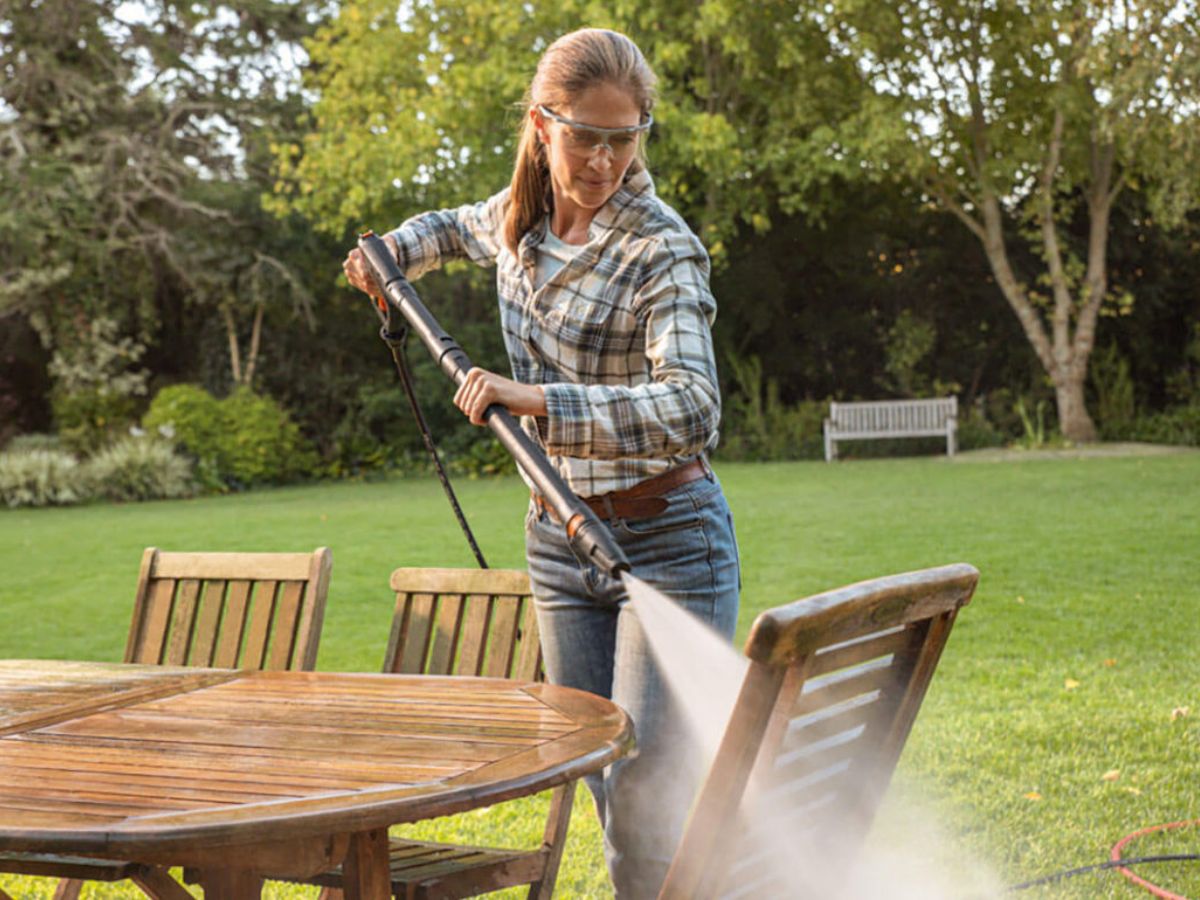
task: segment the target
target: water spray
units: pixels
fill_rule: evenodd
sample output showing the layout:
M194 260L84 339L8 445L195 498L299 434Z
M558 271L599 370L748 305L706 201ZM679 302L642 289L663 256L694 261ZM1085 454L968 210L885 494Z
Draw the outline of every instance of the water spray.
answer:
M565 524L569 544L580 559L590 562L619 582L623 573L630 571L630 563L608 529L595 514L567 485L550 464L544 452L520 426L516 418L503 406L493 403L483 413L484 422L512 456L547 504ZM360 236L358 243L385 302L381 312L385 317L385 333L395 333L393 318L398 313L419 338L440 368L457 386L462 384L473 364L465 352L430 313L400 269L387 243L369 231Z

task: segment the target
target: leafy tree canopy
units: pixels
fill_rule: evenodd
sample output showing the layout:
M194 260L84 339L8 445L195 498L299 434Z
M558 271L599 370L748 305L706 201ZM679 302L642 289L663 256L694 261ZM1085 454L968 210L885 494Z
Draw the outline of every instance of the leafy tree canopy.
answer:
M796 14L796 5L769 0L756 4L751 17L736 0L629 2L464 0L354 0L306 44L314 63L309 85L316 93L310 132L302 140L277 146L280 174L273 209L299 211L333 234L370 222L389 225L410 212L483 198L506 184L510 178L519 103L542 51L559 35L585 25L624 30L640 44L660 78L660 101L648 150L661 192L691 219L717 257L740 223L764 232L780 206L791 212L812 208L812 191L833 169L816 150L822 139L816 125L833 115L851 82L843 62L821 50L819 29Z

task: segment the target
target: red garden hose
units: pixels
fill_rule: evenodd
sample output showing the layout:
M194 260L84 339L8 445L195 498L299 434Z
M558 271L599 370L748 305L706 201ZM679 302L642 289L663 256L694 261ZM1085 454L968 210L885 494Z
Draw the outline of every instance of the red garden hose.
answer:
M1113 862L1122 861L1121 852L1124 847L1139 837L1155 832L1192 826L1200 824L1200 819L1182 821L1152 826L1136 831L1124 837L1113 846L1110 857ZM1189 900L1187 898L1164 889L1140 877L1127 868L1119 866L1115 869L1128 879L1163 900Z

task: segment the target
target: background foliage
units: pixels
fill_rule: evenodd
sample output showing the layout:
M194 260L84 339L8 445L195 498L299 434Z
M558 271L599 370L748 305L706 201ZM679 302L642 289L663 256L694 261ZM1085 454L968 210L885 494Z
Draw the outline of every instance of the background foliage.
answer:
M1058 388L1000 287L994 255L962 219L984 195L968 179L983 134L988 184L998 200L1006 263L1040 316L1053 308L1044 223L1053 221L1069 290L1077 298L1091 233L1086 195L1087 140L1112 138L1119 178L1106 219L1105 291L1081 390L1101 437L1190 440L1189 416L1200 392L1200 229L1191 208L1200 167L1192 164L1196 53L1192 5L1081 5L1055 0L986 9L952 1L757 5L751 17L733 0L501 4L495 0L254 0L237 4L67 0L53 4L0 1L0 445L17 433L56 432L83 458L129 433L163 388L189 383L220 399L244 387L281 405L316 455L299 467L307 475L358 477L422 466L420 446L368 307L340 281L340 260L360 227L387 228L417 210L478 199L508 182L517 103L540 53L556 35L583 24L619 27L638 39L661 77L661 98L648 152L658 187L702 235L717 265L713 283L720 309L715 331L725 402L723 453L730 458L793 458L817 453L821 406L828 400L958 393L966 447L1028 438L1017 402L1030 415L1041 406L1045 440L1059 431ZM505 369L488 273L461 269L428 277L419 287L427 303L479 364ZM422 400L440 442L467 472L491 472L505 461L449 404L449 387L417 349L412 359ZM1058 107L1069 117L1050 195L1035 180ZM923 57L945 52L942 84L920 82ZM959 61L977 76L960 84L951 78ZM198 468L202 484L230 484ZM1078 302L1065 321L1079 326Z

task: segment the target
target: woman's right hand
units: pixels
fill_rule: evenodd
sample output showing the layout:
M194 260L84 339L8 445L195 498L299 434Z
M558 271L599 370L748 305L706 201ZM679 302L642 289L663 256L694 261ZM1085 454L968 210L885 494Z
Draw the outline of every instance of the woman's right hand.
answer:
M370 268L364 255L358 247L354 247L349 252L343 263L343 271L351 286L375 298L380 298L380 290L373 277ZM395 258L399 258L399 249L395 237L389 234L382 238Z

